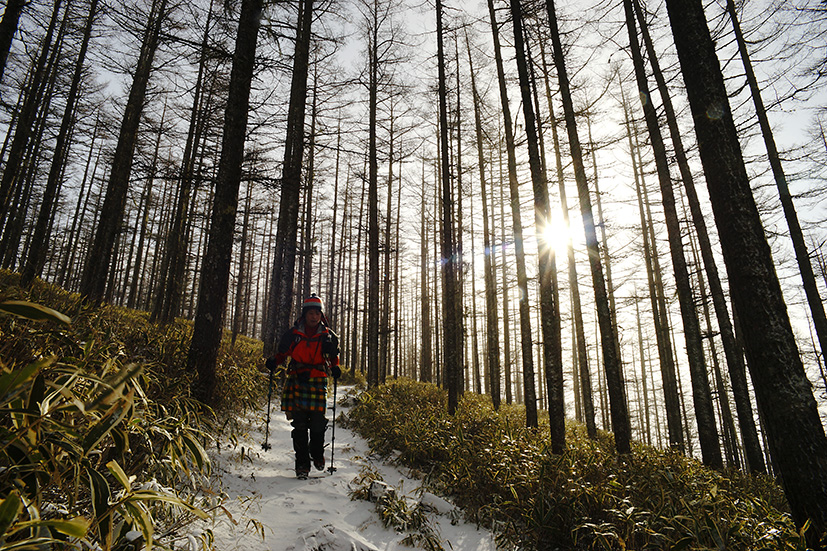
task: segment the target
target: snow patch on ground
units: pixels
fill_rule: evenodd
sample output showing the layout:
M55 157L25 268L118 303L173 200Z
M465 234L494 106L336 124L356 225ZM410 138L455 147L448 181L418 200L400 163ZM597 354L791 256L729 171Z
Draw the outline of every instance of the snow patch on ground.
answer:
M213 521L200 526L201 530L212 529L216 548L225 551L399 551L412 549L401 542L408 534L385 528L372 502L351 500L349 496L350 483L367 468L379 472L386 483L406 499L421 500L447 551L496 551L495 540L489 531L461 521L452 504L439 496L420 490L420 482L410 478L395 467L371 458L368 445L362 438L337 424L335 429L334 472L312 471L308 480L296 480L293 470L294 457L289 423L274 402L271 411L268 441L272 448L264 451L266 411L259 411L252 419L243 420L247 430L234 443L222 442L219 452L213 453L214 471L220 474L221 493L225 497ZM327 433L326 453L327 467L331 458L329 425ZM339 389L340 398L348 389ZM338 406L337 415L345 408ZM327 406L332 407L332 396ZM326 415L332 419L332 410Z

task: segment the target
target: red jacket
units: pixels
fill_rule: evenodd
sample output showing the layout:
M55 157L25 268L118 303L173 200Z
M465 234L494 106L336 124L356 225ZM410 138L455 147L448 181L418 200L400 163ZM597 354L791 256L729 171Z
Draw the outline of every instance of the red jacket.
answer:
M330 375L329 367L339 366L339 352L337 335L325 325L321 323L317 326L316 331L313 335L308 336L302 319L296 325L281 336L275 357L277 363L281 364L289 357L293 358L288 371L310 371L309 377L326 377Z

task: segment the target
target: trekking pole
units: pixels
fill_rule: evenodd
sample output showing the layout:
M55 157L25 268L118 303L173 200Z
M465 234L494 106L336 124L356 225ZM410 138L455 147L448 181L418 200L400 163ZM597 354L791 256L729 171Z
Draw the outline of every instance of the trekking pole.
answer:
M269 377L268 400L266 423L265 440L262 446L264 451L270 450L272 446L268 443L269 437L269 427L270 419L271 403L273 386L274 370L270 370Z
M334 387L333 414L332 434L331 443L331 460L330 467L326 470L331 474L336 471L334 464L335 433L336 415L337 389L337 378L334 378Z

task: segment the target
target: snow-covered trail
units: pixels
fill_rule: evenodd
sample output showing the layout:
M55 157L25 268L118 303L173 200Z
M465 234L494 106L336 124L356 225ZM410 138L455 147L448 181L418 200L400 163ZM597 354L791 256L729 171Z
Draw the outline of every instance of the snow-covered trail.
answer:
M334 473L312 471L309 480L296 480L293 471L293 456L290 425L274 400L271 412L269 442L273 447L265 452L263 448L266 411L259 412L248 424L248 431L232 446L223 441L220 453L213 456L215 471L220 474L222 490L229 498L223 503L228 514L218 514L215 521L204 527L212 529L215 537L215 547L224 551L392 551L412 548L401 543L407 534L383 527L374 503L349 498L349 485L366 467L380 472L385 482L406 496L418 499L420 483L406 476L396 468L369 457L369 447L363 439L337 424L335 431ZM491 532L461 521L453 525L444 508L450 504L427 494L425 498L440 504L441 513L435 512L430 514L445 550L470 551L496 551ZM329 467L331 426L327 430L326 457ZM339 398L347 390L339 388ZM345 408L337 405L337 415ZM328 405L332 407L332 395Z

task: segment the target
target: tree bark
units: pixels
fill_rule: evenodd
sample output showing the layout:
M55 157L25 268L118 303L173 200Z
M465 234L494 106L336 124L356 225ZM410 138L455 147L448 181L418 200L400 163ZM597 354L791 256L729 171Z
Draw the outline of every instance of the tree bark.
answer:
M242 0L232 71L230 77L228 101L225 112L221 154L216 181L207 249L203 262L193 334L187 362L188 370L198 372L193 395L207 404L212 404L216 381L216 361L222 338L224 314L226 307L235 221L237 209L249 109L249 100L263 0Z
M291 325L293 292L299 205L304 146L304 131L311 31L313 15L313 0L300 0L290 98L281 185L281 190L275 252L262 339L264 343L263 352L266 357L274 353L276 332Z
M442 194L442 222L441 253L442 298L443 360L448 390L448 411L452 415L456 410L461 392L461 375L463 363L463 336L461 332L461 320L455 300L459 291L458 278L458 269L459 263L454 232L454 212L449 149L446 80L444 43L443 10L441 0L436 0L436 13L437 53L439 80L439 108L440 146L441 152L440 175Z
M631 429L628 414L622 369L617 353L617 346L600 258L600 252L595 229L593 211L584 167L581 147L577 130L575 115L553 0L546 0L546 4L553 46L553 57L558 76L573 164L580 202L581 215L583 220L596 304L606 380L609 394L612 426L615 434L615 444L618 452L624 454L631 453Z
M748 469L753 472L765 472L766 469L756 427L746 375L746 367L742 352L736 341L727 303L714 257L709 235L696 190L693 177L682 141L677 119L663 74L660 69L656 52L638 0L634 0L634 6L652 69L661 97L667 123L673 143L673 147L699 241L701 255L706 272L731 382Z
M161 29L166 15L167 0L155 0L145 31L134 77L124 112L105 197L90 253L83 274L80 293L93 302L102 302L113 260L115 242L123 217L139 127L155 53L157 48Z
M751 189L730 107L722 73L700 0L667 0L667 8L695 126L699 149L726 264L735 313L751 313L741 318L743 339L757 399L767 433L770 448L796 524L801 528L809 521L810 527L805 534L811 547L820 548L819 540L827 528L827 442L814 397L800 358L778 279Z
M666 151L654 105L648 100L650 94L638 40L634 14L631 0L624 0L626 22L637 85L655 161L661 193L673 267L683 325L692 385L698 435L704 464L719 469L723 467L722 457L701 337L700 327L683 247L680 226Z

